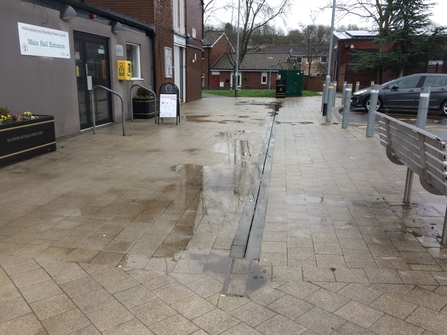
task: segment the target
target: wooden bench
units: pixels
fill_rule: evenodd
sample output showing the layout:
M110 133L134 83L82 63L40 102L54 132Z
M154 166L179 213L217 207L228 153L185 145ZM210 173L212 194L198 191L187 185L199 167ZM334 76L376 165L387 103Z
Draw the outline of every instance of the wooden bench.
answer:
M382 113L376 112L376 118L378 122L380 140L381 144L385 147L387 156L393 163L407 166L407 172L404 199L404 203L408 204L410 202L413 177L413 173L417 174L424 189L433 194L440 195L447 195L447 145L445 141L431 133L424 130L398 120ZM441 244L447 244L447 210L446 208Z

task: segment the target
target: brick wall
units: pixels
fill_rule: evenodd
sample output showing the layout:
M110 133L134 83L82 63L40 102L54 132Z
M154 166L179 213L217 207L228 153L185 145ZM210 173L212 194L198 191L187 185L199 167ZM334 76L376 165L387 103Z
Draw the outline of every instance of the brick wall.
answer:
M233 52L233 50L228 40L225 36L221 36L217 42L211 47L213 48L208 48L204 49L204 59L202 67L202 72L205 78L205 87L211 87L211 77L210 68L219 57L224 53Z
M165 76L165 60L164 53L165 47L171 48L174 56L174 41L172 11L173 13L172 0L129 0L125 1L119 0L85 0L88 2L116 12L150 24L154 24L156 33L154 50L155 62L155 90L157 93L160 86L166 82L174 82L175 78L167 78ZM196 28L196 39L188 41L194 47L187 47L185 59L186 73L186 101L194 100L201 97L201 69L202 9L202 0L185 0L185 8L186 17L185 21L187 34L192 34L192 28ZM193 63L194 54L198 55ZM142 61L146 55L141 55ZM171 64L174 65L174 59Z

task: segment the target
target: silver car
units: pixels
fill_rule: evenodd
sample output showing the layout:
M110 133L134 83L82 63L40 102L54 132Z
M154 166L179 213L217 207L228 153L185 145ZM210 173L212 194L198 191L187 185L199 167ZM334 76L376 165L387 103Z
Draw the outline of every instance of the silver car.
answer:
M419 97L423 86L427 86L431 87L429 105L429 109L434 110L440 110L444 116L447 116L447 74L440 74L420 73L399 78L380 85L379 94L376 110L390 109L392 110L403 109L408 110L413 109L417 109L419 104ZM370 99L370 94L371 88L366 88L353 93L351 100L351 107L362 107L369 111Z

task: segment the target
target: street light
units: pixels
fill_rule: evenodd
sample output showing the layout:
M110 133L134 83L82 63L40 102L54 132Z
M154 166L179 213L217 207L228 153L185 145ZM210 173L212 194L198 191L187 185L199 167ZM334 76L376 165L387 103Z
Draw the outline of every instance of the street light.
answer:
M271 86L271 79L272 63L273 57L268 57L268 58L270 61L270 70L269 77L268 90L270 90Z
M325 81L322 100L322 111L323 115L326 115L327 104L328 94L328 90L329 84L331 80L331 68L332 58L333 42L334 24L335 16L336 4L336 0L333 0L331 27L329 45L329 51L328 68L328 72Z
M240 35L240 27L239 29L240 23L240 0L238 2L238 9L237 28L237 38L236 53L235 80L235 97L238 97L238 87L239 67L239 55Z

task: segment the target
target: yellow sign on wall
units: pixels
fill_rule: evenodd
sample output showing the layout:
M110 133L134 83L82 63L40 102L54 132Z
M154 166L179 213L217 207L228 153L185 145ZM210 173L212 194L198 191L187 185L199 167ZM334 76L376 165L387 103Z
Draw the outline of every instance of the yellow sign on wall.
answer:
M130 61L118 60L117 62L118 80L131 80L132 78L131 66L131 62Z

